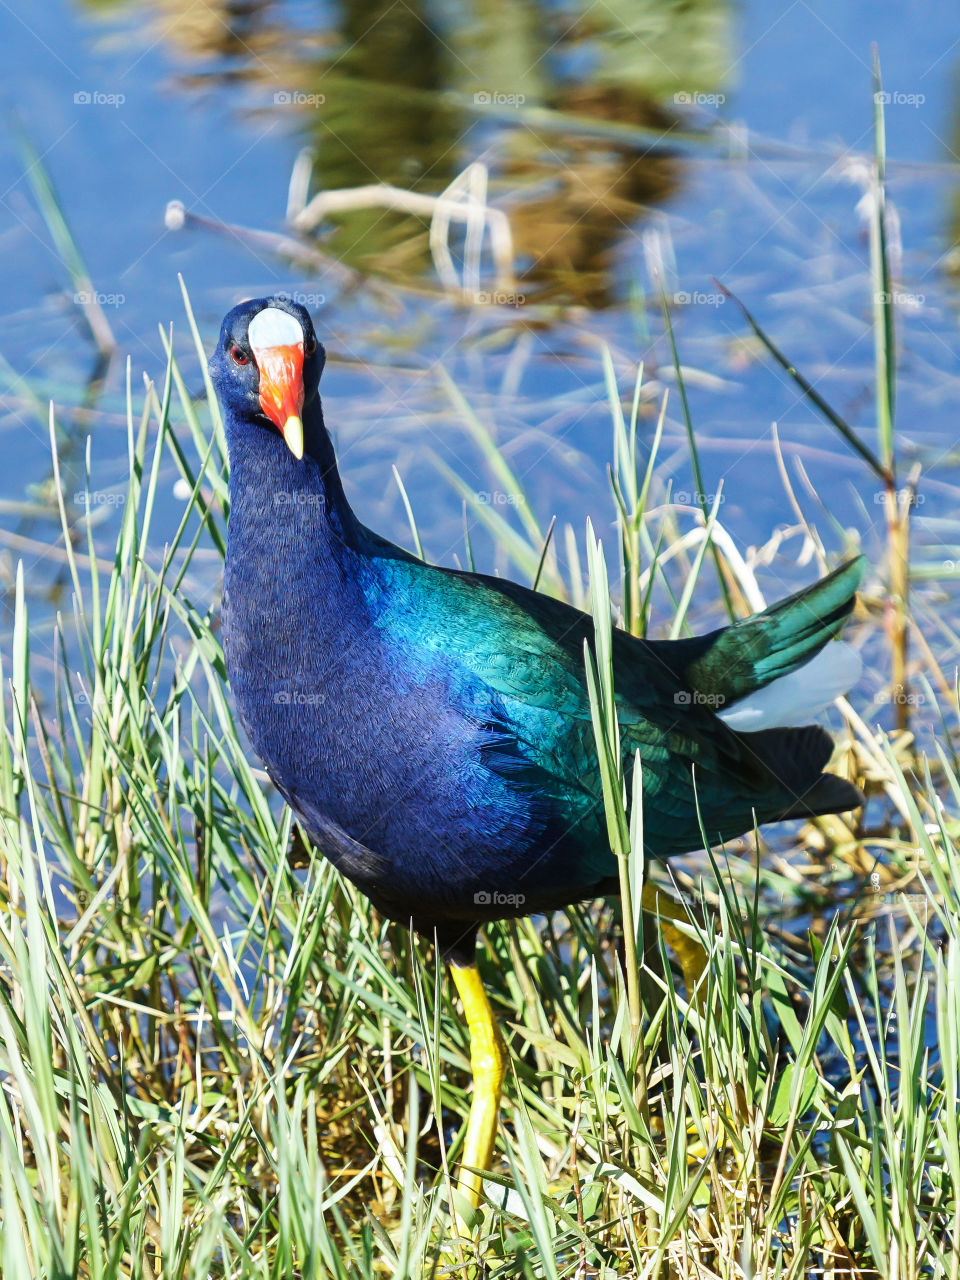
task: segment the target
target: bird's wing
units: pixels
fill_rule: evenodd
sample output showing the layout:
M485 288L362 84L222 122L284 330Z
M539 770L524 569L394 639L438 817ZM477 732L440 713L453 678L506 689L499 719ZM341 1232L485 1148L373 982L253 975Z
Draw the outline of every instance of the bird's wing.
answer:
M519 743L540 768L549 770L560 782L600 794L584 660L584 642L594 643L592 617L562 602L498 578L437 569L409 560L389 565L393 589L388 586L373 613L379 625L423 653L431 653L448 668L465 671L496 692L512 722ZM744 752L742 740L715 715L711 705L691 699L681 674L670 665L671 648L614 631L614 679L624 754L631 759L639 749L651 789L675 790L689 809L691 764L706 781L736 775L747 791L770 783L761 763Z
M838 631L851 609L863 562L855 561L767 612L707 636L678 641L650 642L613 630L614 687L627 780L638 755L643 773L645 844L661 856L701 846L701 828L713 840L732 838L758 823L854 806L857 794L828 795L820 773L830 755L830 736L817 725L746 734L728 726L717 713L804 664ZM416 661L436 664L490 689L502 708L512 745L490 759L491 768L511 770L528 763L539 790L548 789L566 824L582 828L581 846L591 867L608 866L609 854L603 855L601 788L585 674L584 643L594 643L593 618L562 602L498 578L434 568L406 556L388 561L371 614L376 622L420 655Z

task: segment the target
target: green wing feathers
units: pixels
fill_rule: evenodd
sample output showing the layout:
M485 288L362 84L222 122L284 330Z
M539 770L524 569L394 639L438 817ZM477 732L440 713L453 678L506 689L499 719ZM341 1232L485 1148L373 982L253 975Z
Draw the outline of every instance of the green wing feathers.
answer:
M676 642L687 650L687 654L677 653L689 689L731 703L802 667L839 633L853 609L857 590L865 572L866 559L859 555L814 584L795 593L762 612L705 636Z
M829 734L818 725L737 731L715 709L732 705L807 664L839 632L850 613L866 563L859 558L762 613L707 635L676 641L647 641L613 630L614 681L625 769L631 774L635 752L642 760L645 840L651 852L660 856L700 847L700 821L710 840L727 839L763 822L851 809L863 801L855 786L823 772L833 747ZM464 677L478 679L501 699L522 758L540 795L549 796L571 840L579 845L585 885L611 874L584 666L584 642L593 645L593 619L570 606L503 580L403 564L393 570L407 579L402 597L408 638L415 646L439 650ZM386 596L379 624L400 631L393 609L397 597Z

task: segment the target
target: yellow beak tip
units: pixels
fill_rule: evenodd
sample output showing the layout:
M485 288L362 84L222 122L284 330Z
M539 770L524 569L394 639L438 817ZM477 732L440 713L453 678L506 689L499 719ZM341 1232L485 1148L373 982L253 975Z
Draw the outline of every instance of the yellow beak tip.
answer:
M301 460L304 452L304 440L302 420L299 416L291 415L284 424L283 433L284 440L291 452L297 460Z

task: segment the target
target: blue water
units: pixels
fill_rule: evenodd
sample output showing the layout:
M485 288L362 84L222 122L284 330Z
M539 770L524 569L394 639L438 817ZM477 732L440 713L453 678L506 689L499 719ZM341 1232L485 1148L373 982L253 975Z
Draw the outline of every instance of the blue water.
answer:
M680 530L695 524L688 448L657 296L656 263L662 263L709 495L724 487L719 517L745 555L782 532L778 557L757 570L768 600L815 576L780 474L771 426L775 421L795 498L832 553L857 541L879 565L884 545L878 484L757 345L716 279L738 294L824 396L874 445L869 250L855 160L872 152L871 42L878 43L888 101L885 114L901 356L897 405L904 469L923 464L913 559L941 581L917 585L912 609L943 669L951 669L960 564L957 323L960 262L960 25L946 2L677 4L609 0L609 31L569 30L577 5L252 5L230 36L215 8L168 0L97 7L55 1L0 13L6 129L0 131L0 358L0 585L5 590L20 556L34 601L31 651L38 677L53 664L52 605L70 609L50 506L48 433L43 403L52 396L64 435L67 498L82 489L82 442L92 436L94 492L109 495L127 474L123 378L128 355L138 404L143 374L160 381L165 364L157 326L175 323L177 349L192 389L203 385L184 321L177 273L183 274L208 345L224 312L240 298L284 289L316 295L317 327L329 351L324 398L350 496L366 522L410 546L411 539L391 464L405 477L428 556L447 565L465 560L461 498L437 475L437 457L515 528L518 516L458 419L435 369L439 361L457 382L527 488L540 524L568 522L581 540L586 517L608 534L612 516L606 472L612 438L599 347L608 343L625 397L641 359L650 393L640 428L645 453L664 389L671 397L654 501L681 500ZM494 202L509 211L527 276L518 308L470 307L442 297L422 242L409 249L414 226L380 214L343 220L326 246L361 272L352 286L336 270L306 272L230 233L164 227L170 199L209 220L282 233L290 170L303 145L318 151L314 190L383 180L436 193L476 157L490 165ZM105 372L27 179L18 126L43 157L118 344ZM882 645L872 625L876 653L853 700L868 722L889 721ZM553 127L512 110L473 110L474 93L520 95L555 112ZM479 566L523 576L495 551L478 514L466 516ZM157 551L182 509L171 465L160 483ZM111 548L121 509L106 499L97 505L101 546ZM691 614L699 627L718 623L715 594L707 583ZM216 596L218 565L199 559L191 591ZM297 92L326 99L300 109L274 99ZM857 894L850 875L833 868L844 904ZM618 40L631 17L640 24L640 43ZM10 617L0 612L0 644L7 648ZM674 137L677 122L701 137ZM41 400L37 413L18 378ZM679 92L699 101L683 112ZM618 148L617 128L635 132Z
M862 191L844 172L841 155L872 150L871 42L877 42L883 64L890 191L902 234L899 421L906 459L925 466L914 556L935 571L960 560L960 541L950 523L955 508L957 172L959 29L947 4L789 4L612 6L609 30L580 31L575 4L379 7L286 4L250 10L228 36L217 13L174 3L122 4L103 9L54 2L0 16L6 57L4 105L43 157L118 342L118 354L80 412L97 357L69 279L30 191L13 127L0 136L0 234L6 270L0 313L0 354L43 400L52 395L68 437L92 435L96 486L116 484L124 474L123 362L158 380L164 365L157 325L172 322L192 387L201 381L184 329L177 273L185 277L205 336L236 299L286 287L323 297L316 314L330 354L325 396L351 494L367 521L410 542L391 463L404 473L429 554L448 563L464 556L460 497L436 478L435 452L496 505L496 486L441 390L433 368L440 359L504 445L544 527L554 512L581 533L586 515L607 529L610 428L597 343L608 342L626 395L640 358L654 390L643 430L649 434L660 389L672 389L662 473L680 495L694 489L651 265L662 256L674 317L709 492L725 486L720 518L743 548L796 523L779 475L770 423L776 421L799 501L835 551L846 528L877 558L883 538L876 482L756 346L714 278L736 291L824 395L872 440L872 345L866 224L856 210ZM318 151L314 188L383 180L436 192L478 155L491 167L494 199L512 214L522 260L532 267L521 307L493 310L443 300L424 249L396 256L407 230L396 217L358 216L337 228L328 246L362 270L358 285L346 289L336 272L305 273L230 234L164 228L169 199L208 219L282 233L290 168L306 142ZM0 405L4 451L0 501L21 502L50 472L47 425L8 381ZM476 91L513 95L596 124L596 131L533 126L508 105L493 113L470 108ZM790 586L802 539L791 534L782 561L760 578L771 597ZM4 508L3 528L44 542L53 526ZM614 147L608 123L645 129L643 145ZM47 566L43 550L16 545L37 584ZM495 563L481 524L471 517L473 544L484 568ZM672 121L705 131L700 140L670 143ZM170 470L161 494L170 523L178 512ZM299 92L325 99L299 108L275 99ZM107 508L101 532L107 545L118 515ZM636 19L638 39L624 38L622 20ZM711 134L712 120L738 130Z

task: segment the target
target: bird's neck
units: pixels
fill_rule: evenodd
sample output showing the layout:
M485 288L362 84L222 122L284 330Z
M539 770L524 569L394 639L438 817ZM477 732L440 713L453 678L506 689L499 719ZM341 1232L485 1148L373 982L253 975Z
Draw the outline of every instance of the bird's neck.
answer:
M227 419L226 425L230 456L231 539L237 546L258 543L262 551L271 548L291 556L293 565L319 559L335 562L359 551L359 524L345 495L318 399L304 408L304 457L296 460L279 433L251 423Z

